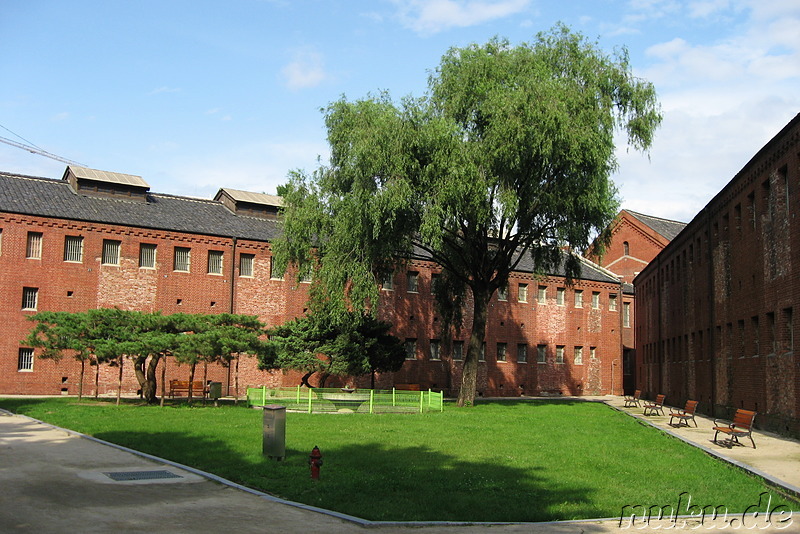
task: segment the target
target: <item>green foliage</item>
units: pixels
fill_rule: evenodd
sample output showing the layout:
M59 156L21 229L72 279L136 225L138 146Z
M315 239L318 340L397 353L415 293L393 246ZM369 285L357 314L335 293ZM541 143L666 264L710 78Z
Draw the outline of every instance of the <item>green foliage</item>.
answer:
M260 367L271 369L294 369L304 372L303 383L309 387L308 378L315 373L321 373L323 383L326 376L358 376L376 372L389 372L399 370L405 359L404 349L399 339L389 334L390 324L377 320L370 315L359 311L350 311L343 315L333 314L326 307L307 315L268 330L270 350L260 356Z
M314 265L317 271L313 298L330 302L341 315L350 310L376 312L380 280L402 259L421 253L442 266L444 276L438 299L445 328L460 326L461 310L468 292L473 296L473 331L464 364L463 403L473 400L478 348L483 338L488 302L495 290L507 285L509 275L524 259L540 275L562 266L569 282L580 274L580 261L575 253L585 250L617 212L616 190L609 177L616 168L614 133L624 129L634 150L648 150L661 117L653 85L633 76L625 49L610 57L580 35L559 24L530 43L513 46L501 39L449 50L429 80L429 92L423 99L406 98L395 104L386 92L351 102L344 97L324 109L331 152L330 163L309 175L294 172L285 188L284 234L274 245L278 264Z

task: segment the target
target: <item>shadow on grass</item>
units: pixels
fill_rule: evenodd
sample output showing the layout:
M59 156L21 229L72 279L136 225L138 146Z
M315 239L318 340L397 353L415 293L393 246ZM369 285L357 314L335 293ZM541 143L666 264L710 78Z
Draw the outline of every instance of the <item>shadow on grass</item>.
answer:
M174 432L141 433L114 431L95 434L98 438L197 468L279 497L372 520L407 521L462 521L529 522L598 517L601 512L593 503L589 489L570 486L538 476L533 470L510 467L499 463L463 461L456 456L420 447L387 447L380 443L332 445L321 442L323 461L320 480L311 480L307 456L315 443L309 443L306 450L287 448L285 461L279 462L261 456L261 442L250 444L246 453L233 449L225 441L208 437L193 437Z

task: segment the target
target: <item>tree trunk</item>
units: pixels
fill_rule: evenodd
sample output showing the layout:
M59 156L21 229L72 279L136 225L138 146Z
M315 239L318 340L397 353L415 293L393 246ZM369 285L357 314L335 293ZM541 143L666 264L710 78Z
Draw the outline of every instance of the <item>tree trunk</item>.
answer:
M196 366L196 362L191 363L190 371L189 386L188 390L187 403L190 407L193 399L193 388L195 373Z
M119 360L118 386L116 401L116 405L119 405L121 400L121 393L123 378L123 365L124 357L120 355Z
M165 387L166 368L167 362L166 356L163 356L163 364L161 368L161 387L160 406L163 407L166 394Z
M204 389L208 384L207 375L207 363L205 360L203 363L203 385ZM203 406L207 405L206 404L206 397L207 396L203 395Z
M145 382L142 386L142 390L143 396L148 403L149 404L155 404L157 400L157 369L159 361L161 358L161 354L155 354L151 356L147 366L145 377L146 378Z
M99 395L99 368L100 364L99 360L95 355L95 385L94 396L95 400L97 400Z
M82 398L83 390L83 386L85 371L85 358L81 358L81 362L80 379L78 389L78 400L80 401Z
M473 406L476 394L477 384L478 359L485 337L489 300L492 293L488 290L473 290L473 319L469 342L463 365L462 379L457 402L458 407Z
M303 376L301 380L301 385L305 385L307 388L312 389L312 387L309 382L309 378L317 371L310 371Z
M239 394L239 363L240 355L241 354L237 353L235 361L234 388L234 404L238 406Z

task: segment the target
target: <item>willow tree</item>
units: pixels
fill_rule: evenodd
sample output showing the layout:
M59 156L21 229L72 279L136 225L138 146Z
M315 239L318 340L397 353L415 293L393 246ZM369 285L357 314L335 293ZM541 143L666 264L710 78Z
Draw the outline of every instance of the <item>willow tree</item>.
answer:
M529 42L514 46L502 39L449 50L431 75L426 96L394 102L387 93L352 101L344 97L324 109L331 160L309 175L294 172L285 188L284 236L276 245L277 263L319 264L318 278L328 297L344 310L359 307L375 311L380 281L402 257L422 253L443 268L437 291L445 324L459 326L463 307L471 301L471 330L458 399L459 405L472 405L476 392L477 360L485 333L489 301L494 291L506 285L510 274L525 257L540 275L561 264L569 282L580 274L579 258L563 250L581 252L608 225L619 207L611 175L616 170L615 133L625 132L630 147L646 152L662 119L653 85L633 75L625 48L609 54L581 35L560 24Z

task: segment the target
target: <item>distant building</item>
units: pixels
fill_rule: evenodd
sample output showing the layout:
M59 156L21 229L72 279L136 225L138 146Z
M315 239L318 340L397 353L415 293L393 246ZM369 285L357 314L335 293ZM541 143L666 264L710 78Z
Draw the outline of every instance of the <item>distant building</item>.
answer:
M699 410L728 418L737 407L757 411L756 426L796 436L800 435L800 352L794 353L795 333L794 310L800 307L800 135L800 113L772 138L655 258L642 271L635 280L637 304L636 317L637 385L651 396L665 394L669 405L681 406L687 399L700 400Z
M305 314L309 283L272 271L271 243L278 235L279 197L222 188L213 200L152 193L142 177L68 166L61 181L0 172L0 294L5 304L0 309L0 394L76 394L78 389L79 364L67 357L59 362L37 359L37 352L21 343L33 325L27 318L39 311L81 311L103 307L170 313L231 313L256 315L270 327ZM568 287L561 272L538 279L524 262L511 276L508 288L492 298L483 356L479 365L478 394L500 396L622 393L621 355L623 334L632 328L623 318L625 307L621 284L613 274L585 260L581 279ZM439 267L421 257L405 262L383 286L380 315L393 323L393 334L405 342L408 358L401 371L377 376L377 388L407 383L457 394L471 318L467 314L465 328L453 339L442 340L430 287ZM239 366L240 394L245 386L298 385L299 374L259 371L253 359L243 358ZM231 369L211 364L205 372L207 379L222 382L224 394L235 394ZM99 394L117 391L117 370L101 365ZM168 359L165 377L186 380L190 370ZM130 368L125 368L123 392L135 393L139 387ZM84 378L84 394L94 394L94 379ZM367 388L369 376L347 381Z

